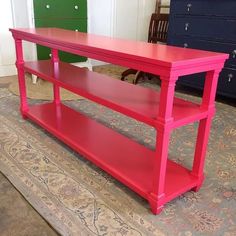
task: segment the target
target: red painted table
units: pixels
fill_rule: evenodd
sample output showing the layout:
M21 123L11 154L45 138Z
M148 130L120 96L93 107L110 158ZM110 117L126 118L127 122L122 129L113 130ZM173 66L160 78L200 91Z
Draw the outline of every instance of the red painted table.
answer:
M124 40L53 28L40 28L36 29L10 29L15 39L18 75L21 103L20 109L23 117L33 120L91 161L149 201L153 213L158 214L162 209L164 204L185 192L191 190L197 191L203 183L204 175L203 171L206 151L211 123L215 110L214 102L219 74L228 55L224 54L169 46ZM60 98L60 86L68 90L152 126L157 130L156 149L153 151L85 116L61 103ZM160 93L150 89L130 84L65 63L59 61L58 50L64 51L116 64L159 75L161 80L161 89ZM199 125L193 164L192 169L188 169L168 159L168 150L170 135L173 129L199 120ZM206 71L207 72L203 96L201 104L197 104L174 97L175 84L179 76ZM25 72L29 72L53 83L54 100L50 103L29 106L27 102L25 83ZM52 59L44 61L24 62L22 46L22 40L50 47L52 51Z

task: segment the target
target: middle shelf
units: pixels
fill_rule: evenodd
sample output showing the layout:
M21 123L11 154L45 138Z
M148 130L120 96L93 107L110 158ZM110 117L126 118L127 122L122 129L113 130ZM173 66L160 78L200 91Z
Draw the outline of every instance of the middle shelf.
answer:
M41 78L49 81L59 86L77 94L121 113L129 116L135 119L155 127L160 103L160 96L159 92L146 88L127 83L116 79L112 79L108 76L89 71L86 69L77 67L67 63L61 62L53 64L50 60L41 60L43 61L25 62L24 67L25 71L36 75ZM207 110L202 110L199 104L195 104L191 102L175 97L173 107L173 121L172 128L176 128L182 125L190 123L205 118L208 114Z

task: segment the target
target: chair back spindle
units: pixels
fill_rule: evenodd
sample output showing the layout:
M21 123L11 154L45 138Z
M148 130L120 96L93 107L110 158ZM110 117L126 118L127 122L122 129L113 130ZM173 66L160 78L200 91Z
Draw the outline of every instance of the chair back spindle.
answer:
M151 18L149 26L148 42L150 43L154 43L161 42L166 43L167 39L168 26L169 24L168 20L169 14L161 14L153 13L151 17Z

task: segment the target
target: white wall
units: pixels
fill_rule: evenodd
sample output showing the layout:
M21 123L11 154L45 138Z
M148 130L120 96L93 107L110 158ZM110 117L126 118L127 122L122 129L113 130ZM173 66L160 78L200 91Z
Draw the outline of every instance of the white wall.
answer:
M89 0L87 1L88 7L88 32L90 33L108 36L112 36L113 34L113 17L114 11L113 13L114 4L114 0Z
M130 1L124 0L88 0L88 32L96 34L128 39L141 40L147 41L148 27L150 19L151 13L154 13L156 0L134 0Z
M130 1L124 0L88 0L88 22L89 27L88 32L96 34L119 38L147 41L149 23L151 14L154 12L156 0L134 0ZM105 63L92 60L92 64L95 65L103 64Z
M136 39L137 37L137 31L138 25L137 27L139 12L139 0L125 1L127 0L117 0L119 1L115 1L114 18L114 36L120 38L132 39Z
M155 9L156 0L139 0L139 14L137 20L137 36L136 40L147 41L148 37L149 24L151 16Z
M31 0L11 0L12 4L13 19L13 23L14 27L19 28L27 28L34 27L33 16L33 1ZM27 61L35 60L37 57L36 52L36 48L34 44L27 42L23 42L24 56L24 60Z
M134 0L130 1L124 0L116 0L114 6L114 24L113 22L114 31L113 36L115 37L128 39L137 40L147 41L148 32L148 28L151 14L154 13L156 0Z
M11 1L3 1L1 2L0 13L1 18L0 31L0 76L6 76L16 74L16 71L14 63L15 63L15 57L14 42L8 29L13 26L12 12Z
M10 32L9 33L9 28L15 27L24 28L28 27L32 27L33 24L31 14L30 16L31 11L29 7L31 0L9 0L5 1L2 1L0 11L1 18L0 31L0 76L7 76L16 74L15 60L15 50L14 41ZM34 60L36 57L35 49L35 45L27 42L23 42L24 52L24 60Z

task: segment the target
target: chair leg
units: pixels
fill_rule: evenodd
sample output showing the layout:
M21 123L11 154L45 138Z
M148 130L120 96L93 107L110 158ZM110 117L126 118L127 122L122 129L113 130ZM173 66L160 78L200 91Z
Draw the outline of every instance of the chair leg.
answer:
M32 74L31 77L32 75L32 80L33 84L36 84L37 82L37 76Z
M133 83L134 84L136 85L139 81L141 79L145 76L145 73L141 71L138 71L135 76L135 80L134 78Z
M137 72L137 70L133 69L128 69L124 71L121 75L121 80L123 81L126 79L124 78L131 74L136 74Z

